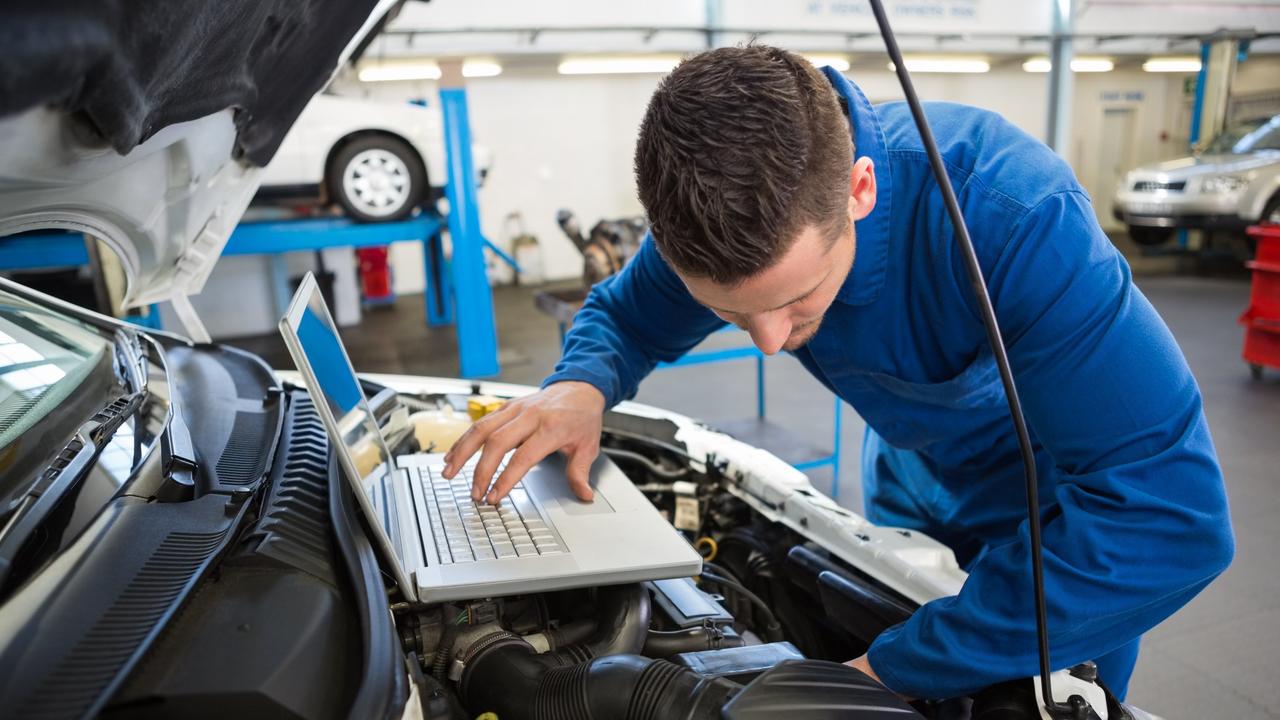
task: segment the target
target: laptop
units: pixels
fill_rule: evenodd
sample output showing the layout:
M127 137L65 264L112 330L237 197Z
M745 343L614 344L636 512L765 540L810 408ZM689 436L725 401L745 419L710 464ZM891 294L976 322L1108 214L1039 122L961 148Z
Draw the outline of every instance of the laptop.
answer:
M438 602L693 576L701 571L701 557L603 452L591 468L594 502L579 501L567 486L564 457L555 454L534 467L497 507L470 501L471 478L478 456L471 459L451 481L443 478L443 453L393 455L363 393L328 308L312 274L306 274L280 324L284 340L304 380L385 563L405 597L422 602Z

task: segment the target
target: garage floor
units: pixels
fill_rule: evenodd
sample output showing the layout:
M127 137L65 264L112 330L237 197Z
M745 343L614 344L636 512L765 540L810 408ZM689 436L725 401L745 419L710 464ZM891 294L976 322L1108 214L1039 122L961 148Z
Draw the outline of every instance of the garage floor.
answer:
M1138 283L1164 317L1179 340L1202 387L1207 411L1228 483L1238 546L1234 566L1190 605L1147 635L1129 700L1167 718L1280 718L1280 683L1275 682L1274 650L1280 646L1280 522L1280 476L1275 451L1280 439L1280 371L1271 372L1263 382L1253 382L1240 359L1242 332L1235 320L1249 299L1247 281L1177 276L1163 273L1140 275ZM426 328L420 296L401 298L393 307L371 310L360 326L343 332L356 367L362 371L452 376L458 372L452 331ZM715 423L754 415L755 368L750 360L658 371L643 383L637 399ZM535 384L548 373L558 358L557 325L534 309L529 289L501 288L494 292L505 381ZM794 429L817 445L829 446L833 419L830 398L792 358L780 357L766 362L766 389L769 419ZM852 410L845 408L839 501L853 509L861 509L858 462L862 425ZM246 339L235 343L262 355L279 368L292 366L282 344L274 337ZM722 332L708 343L716 345L742 344L744 337ZM831 473L825 469L811 473L818 488L831 490Z

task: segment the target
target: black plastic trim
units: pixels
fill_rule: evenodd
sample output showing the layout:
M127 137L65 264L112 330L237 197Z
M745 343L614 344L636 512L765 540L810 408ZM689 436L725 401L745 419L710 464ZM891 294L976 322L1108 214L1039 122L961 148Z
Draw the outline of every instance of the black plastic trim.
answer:
M330 450L327 454L328 461L329 505L337 549L348 571L362 623L363 669L358 685L359 689L348 714L352 718L400 718L408 699L408 682L403 667L403 652L388 607L387 585L379 568L377 554L362 525L359 513L334 453Z

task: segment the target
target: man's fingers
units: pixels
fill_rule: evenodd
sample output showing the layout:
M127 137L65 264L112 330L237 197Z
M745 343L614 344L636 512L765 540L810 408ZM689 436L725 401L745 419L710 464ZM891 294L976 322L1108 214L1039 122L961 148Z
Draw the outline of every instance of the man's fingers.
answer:
M588 502L592 501L594 494L589 484L590 468L598 453L598 444L580 446L570 452L566 469L566 473L570 488L579 499Z
M445 456L444 478L452 479L462 465L464 465L485 443L487 437L505 424L506 420L499 411L489 415L473 424L462 434Z
M476 465L473 477L471 495L473 501L478 501L485 493L503 457L510 451L525 441L537 426L535 420L517 417L490 434L485 443L480 459Z
M500 502L531 468L555 450L554 445L538 440L536 434L517 449L485 498L485 502L492 504Z

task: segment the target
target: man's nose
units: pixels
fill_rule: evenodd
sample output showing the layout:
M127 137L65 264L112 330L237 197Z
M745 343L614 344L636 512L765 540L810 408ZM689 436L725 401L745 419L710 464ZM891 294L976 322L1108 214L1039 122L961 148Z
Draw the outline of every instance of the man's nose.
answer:
M781 313L767 313L751 319L747 328L754 344L766 355L773 355L781 350L790 334L791 328L791 322Z

